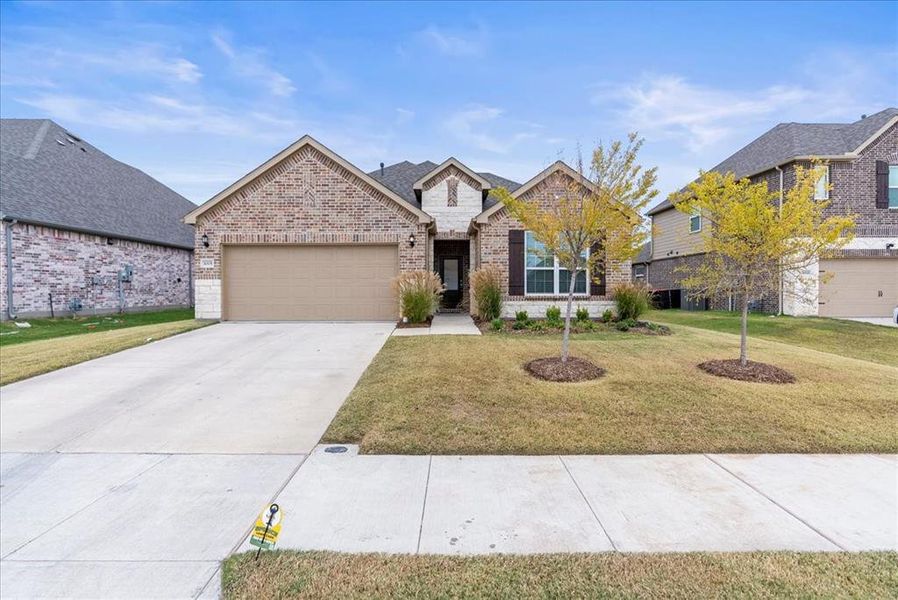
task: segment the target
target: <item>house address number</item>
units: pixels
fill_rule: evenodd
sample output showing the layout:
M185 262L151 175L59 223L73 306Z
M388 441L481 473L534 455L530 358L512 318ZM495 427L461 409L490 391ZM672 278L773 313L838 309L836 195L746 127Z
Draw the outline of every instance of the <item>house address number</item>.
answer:
M200 258L200 268L205 269L210 269L214 268L214 258Z

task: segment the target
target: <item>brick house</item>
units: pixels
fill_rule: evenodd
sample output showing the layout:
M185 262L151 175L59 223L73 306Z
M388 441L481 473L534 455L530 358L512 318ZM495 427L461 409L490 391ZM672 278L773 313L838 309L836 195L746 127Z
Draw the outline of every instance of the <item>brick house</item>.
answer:
M856 216L855 238L843 249L831 256L823 257L808 267L812 290L796 290L790 281L784 281L778 294L752 299L755 309L786 314L843 317L889 317L898 303L898 108L889 108L851 123L843 124L782 123L770 130L710 170L721 172L732 172L738 177L765 183L780 194L794 185L796 165L808 166L813 157L828 160L828 168L818 187L818 199L829 199L828 214L852 214ZM731 298L692 299L681 284L684 274L680 267L694 267L702 262L701 239L702 219L700 215L688 215L676 210L668 199L649 210L653 232L650 255L635 262L646 273L645 281L653 288L662 307L701 309L731 309ZM821 281L821 273L829 273L830 277Z
M565 163L555 163L522 185L491 173L476 172L453 157L439 164L402 162L365 173L309 136L305 136L187 215L185 221L195 226L195 271L197 317L233 320L393 320L399 317L398 302L390 288L390 280L401 271L430 270L439 273L446 287L442 310L469 310L468 271L488 264L502 272L506 317L522 309L541 315L547 306L562 303L566 272L558 268L552 256L536 262L525 260L534 242L490 192L500 186L519 196L552 202L559 177L575 175ZM613 283L630 280L630 264L610 265L596 282L581 274L576 303L597 315L610 304L605 292Z
M195 205L146 174L112 158L50 120L26 119L1 119L0 124L0 215L4 224L0 242L0 309L4 318L69 315L73 312L95 314L191 306L191 289L193 230L181 220Z

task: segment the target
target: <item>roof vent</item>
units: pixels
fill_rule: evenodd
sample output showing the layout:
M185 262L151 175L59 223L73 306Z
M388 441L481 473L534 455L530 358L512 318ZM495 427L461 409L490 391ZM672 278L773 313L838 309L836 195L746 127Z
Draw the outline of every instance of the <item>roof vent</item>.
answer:
M71 133L66 131L65 133L71 143L79 142L83 141L78 137Z
M380 164L380 174L382 178L384 175L384 164L382 161Z
M58 144L62 146L66 146L67 145L66 142L63 141L57 138L55 140L57 143Z
M866 113L861 115L861 120L866 119L867 117Z

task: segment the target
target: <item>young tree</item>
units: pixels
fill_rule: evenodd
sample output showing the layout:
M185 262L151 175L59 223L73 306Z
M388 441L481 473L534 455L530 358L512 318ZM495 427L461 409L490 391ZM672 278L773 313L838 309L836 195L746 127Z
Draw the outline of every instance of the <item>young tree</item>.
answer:
M701 265L688 271L682 283L695 296L709 297L720 294L731 295L740 302L741 319L740 365L747 365L747 316L750 299L768 292L778 292L782 278L795 282L792 294L802 294L801 290L817 290L816 273L809 275L807 270L822 254L840 248L851 240L854 221L852 216L834 216L826 218L823 212L830 202L815 200L815 187L825 165L815 160L810 168L796 167L794 186L786 191L780 204L778 192L769 190L766 182L753 184L747 179L737 180L732 173L705 172L684 190L671 196L671 200L677 209L690 215L701 214L705 259Z
M576 173L558 172L545 182L552 189L557 190L557 200L542 206L537 199L525 200L514 196L504 189L495 191L508 210L543 246L547 254L556 256L560 267L570 272L561 359L565 364L568 360L571 312L577 277L580 272L589 272L593 278L599 279L606 264L631 260L649 236L641 212L658 193L653 189L656 178L656 168L644 169L637 163L637 155L644 141L634 133L629 135L627 145L615 140L609 147L599 144L593 151L588 174L584 168L582 157L578 157ZM590 254L589 249L596 244L602 245L602 252Z

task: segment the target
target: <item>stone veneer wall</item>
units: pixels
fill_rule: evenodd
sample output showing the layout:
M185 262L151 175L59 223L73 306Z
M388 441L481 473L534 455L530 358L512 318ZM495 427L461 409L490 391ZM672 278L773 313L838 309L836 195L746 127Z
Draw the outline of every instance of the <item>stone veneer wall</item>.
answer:
M471 220L483 210L483 192L480 184L455 167L451 166L436 175L425 183L422 190L422 210L435 218L439 234L451 232L465 234ZM455 203L450 202L450 183L455 185Z
M524 229L520 222L510 216L504 208L490 216L489 223L479 225L478 242L480 253L479 267L492 266L500 271L503 293L503 317L513 317L516 310L527 310L532 317L544 316L546 308L553 305L563 307L566 300L565 295L513 296L508 295L508 231L513 230L520 230ZM550 176L525 194L524 198L530 200L537 199L544 207L555 201L556 195L564 192L564 184L558 177ZM615 285L631 282L631 262L613 262L605 268L606 290L609 295ZM583 306L594 316L598 316L607 308L613 306L609 296L575 297L575 306Z
M54 315L69 315L69 301L80 298L83 307L81 315L119 312L120 307L117 278L121 269L127 264L133 267L132 281L122 283L125 311L145 310L191 306L191 251L187 250L112 238L109 245L106 237L16 222L12 227L13 281L13 308L20 317L50 316L50 292L53 296ZM0 307L3 317L7 319L6 264L6 238L4 230L0 236Z
M311 146L305 146L253 182L199 216L196 225L195 280L197 318L221 318L221 248L223 244L399 244L399 271L426 270L429 242L426 224L419 223L418 216L400 205L366 182ZM415 234L417 242L413 248L408 242L409 234ZM201 241L203 234L208 235L209 247L204 247Z

